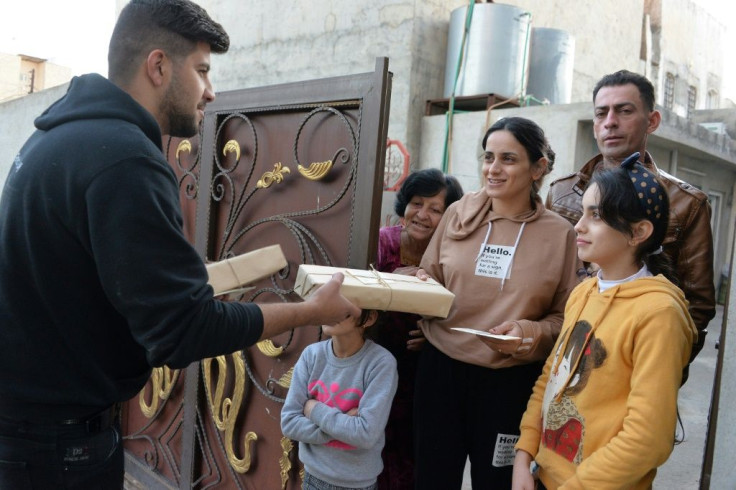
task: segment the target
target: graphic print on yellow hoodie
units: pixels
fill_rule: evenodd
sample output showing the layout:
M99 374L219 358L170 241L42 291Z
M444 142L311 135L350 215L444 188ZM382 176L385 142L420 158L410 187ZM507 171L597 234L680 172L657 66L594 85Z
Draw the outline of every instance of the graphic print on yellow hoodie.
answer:
M672 451L675 431L677 394L683 368L687 363L696 332L682 292L662 276L641 278L615 286L600 294L597 278L588 279L573 291L566 306L563 329L537 383L521 423L521 437L515 448L529 452L540 466L540 478L547 488L643 489L650 488L658 467L666 461Z

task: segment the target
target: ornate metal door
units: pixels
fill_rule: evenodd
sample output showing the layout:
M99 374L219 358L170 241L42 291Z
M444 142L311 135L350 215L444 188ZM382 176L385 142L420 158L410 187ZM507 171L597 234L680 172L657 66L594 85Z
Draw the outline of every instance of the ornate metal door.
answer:
M391 82L387 59L381 58L371 73L222 93L208 106L201 136L187 140L164 138L167 156L179 178L186 233L206 260L218 260L278 242L290 265L231 300L263 302L296 301L293 285L299 263L308 263L365 268L374 258L378 237ZM296 455L296 443L284 438L280 429L280 410L291 380L292 369L303 347L321 339L321 326L300 328L242 351L199 362L180 372L158 367L140 395L127 403L124 412L127 486L144 488L295 489L301 486L301 466Z

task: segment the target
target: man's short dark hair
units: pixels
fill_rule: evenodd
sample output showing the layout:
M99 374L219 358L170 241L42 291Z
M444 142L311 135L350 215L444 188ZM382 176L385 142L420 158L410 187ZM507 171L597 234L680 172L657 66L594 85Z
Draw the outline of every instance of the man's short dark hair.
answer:
M629 84L633 84L638 88L642 102L649 111L653 111L655 106L655 101L654 88L651 82L645 77L639 74L626 70L621 70L614 73L606 75L598 81L593 92L593 99L594 103L600 89L604 87L620 86Z
M163 49L170 57L184 57L193 52L199 42L207 43L213 53L225 53L229 48L230 41L228 35L220 24L211 19L202 7L188 0L131 0L122 10L112 33L108 55L109 71L108 76L111 81L121 84L129 83L144 56L156 49Z

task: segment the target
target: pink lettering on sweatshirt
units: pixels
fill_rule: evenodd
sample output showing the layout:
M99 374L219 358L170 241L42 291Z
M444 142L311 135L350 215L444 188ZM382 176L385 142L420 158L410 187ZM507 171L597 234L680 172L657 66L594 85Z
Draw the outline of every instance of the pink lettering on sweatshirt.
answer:
M348 388L341 390L338 383L331 383L328 388L325 382L319 380L315 380L308 385L308 391L311 396L318 401L332 407L338 408L341 412L345 413L354 408L358 408L363 392L356 388ZM342 449L355 449L355 447L338 440L332 440L325 445Z

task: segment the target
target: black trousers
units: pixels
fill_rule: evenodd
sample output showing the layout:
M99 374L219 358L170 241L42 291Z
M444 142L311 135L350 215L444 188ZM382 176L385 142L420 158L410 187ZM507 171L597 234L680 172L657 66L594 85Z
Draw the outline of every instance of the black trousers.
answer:
M511 486L514 453L513 446L518 438L520 421L535 383L544 364L536 363L501 369L490 369L461 362L448 357L429 343L425 343L420 356L415 387L414 418L416 462L415 471L416 488L420 490L452 490L461 488L466 458L470 459L473 489L499 489L508 490Z
M90 427L84 424L74 425L39 425L13 421L0 416L0 489L27 490L65 489L94 490L123 489L124 461L121 433L118 421L102 427Z

